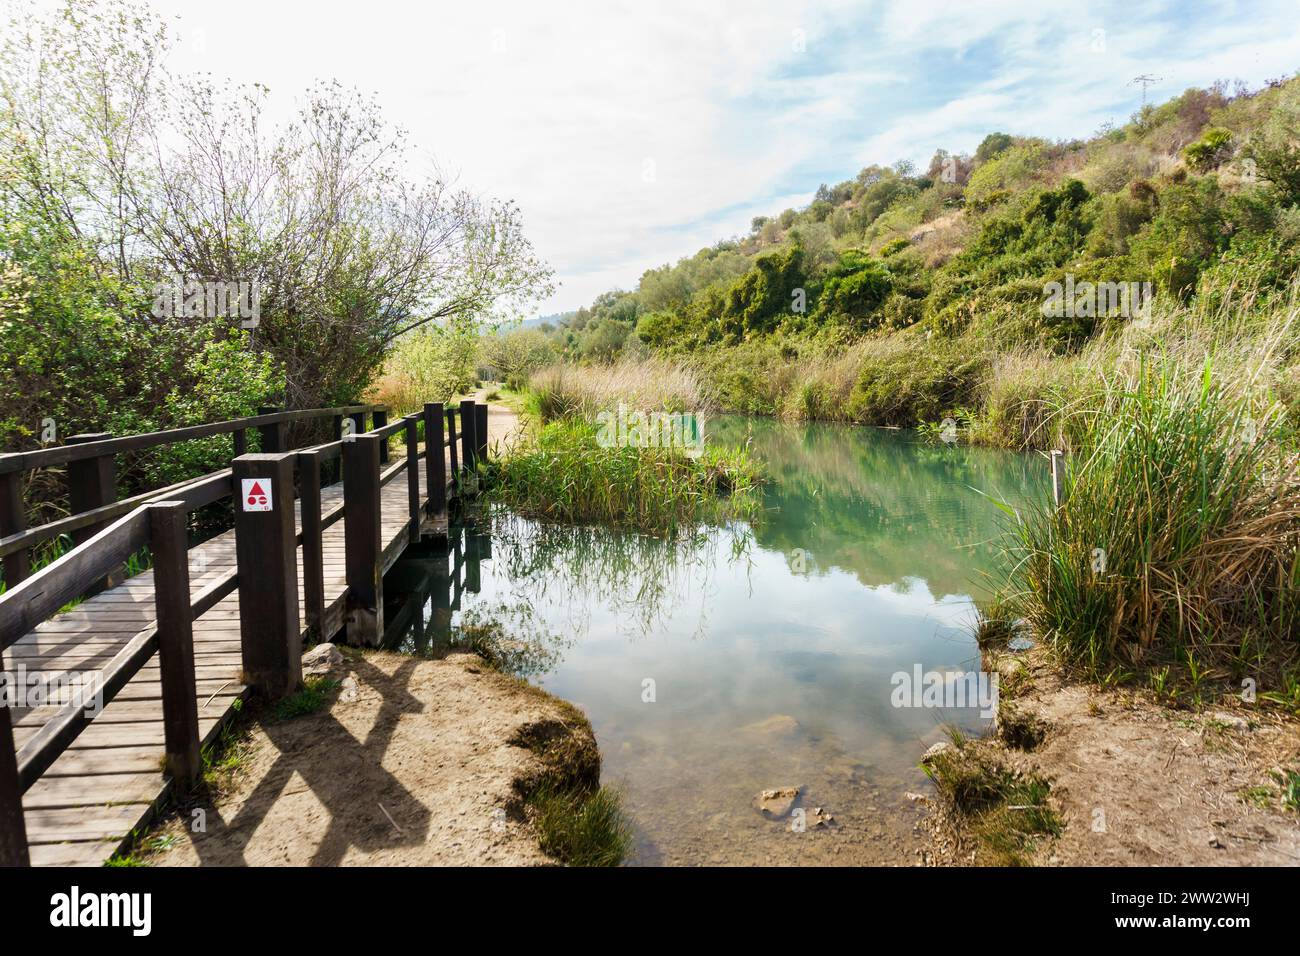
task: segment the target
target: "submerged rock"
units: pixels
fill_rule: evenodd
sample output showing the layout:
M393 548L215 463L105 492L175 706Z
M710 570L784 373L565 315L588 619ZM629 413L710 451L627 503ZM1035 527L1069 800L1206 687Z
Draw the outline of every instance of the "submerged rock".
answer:
M742 727L741 732L746 734L768 738L783 737L789 737L798 733L801 729L797 720L790 715L780 714L776 714Z
M756 798L757 809L768 819L779 819L789 815L798 799L801 787L785 787L781 788L766 789L760 792Z
M834 822L834 817L821 807L817 807L806 814L805 824L808 829L812 829L824 827Z

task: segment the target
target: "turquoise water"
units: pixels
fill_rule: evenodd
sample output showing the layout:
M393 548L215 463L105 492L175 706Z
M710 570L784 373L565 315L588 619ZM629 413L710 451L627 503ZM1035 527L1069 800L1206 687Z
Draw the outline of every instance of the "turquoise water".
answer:
M502 512L483 517L465 540L467 585L453 612L421 592L419 566L398 567L394 601L409 613L389 613L394 641L410 649L437 648L451 627L484 626L507 638L511 668L585 710L600 742L604 781L620 786L638 834L633 863L911 863L917 807L907 794L928 791L916 759L951 723L975 732L986 723L975 707L895 707L894 674L978 669L978 653L969 627L992 564L1001 513L986 495L1014 502L1049 492L1039 457L918 442L911 434L834 425L788 425L766 420L726 419L708 424L710 442L748 443L771 477L757 526L736 523L675 543L628 533L542 524ZM796 786L806 815L820 807L834 822L800 832L791 820L767 820L754 806L759 790Z

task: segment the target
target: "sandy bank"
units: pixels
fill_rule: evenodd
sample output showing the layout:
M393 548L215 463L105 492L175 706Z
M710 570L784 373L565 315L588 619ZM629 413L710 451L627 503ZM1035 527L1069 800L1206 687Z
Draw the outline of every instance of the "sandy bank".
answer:
M589 725L576 708L489 668L476 656L458 653L437 661L375 651L350 657L330 675L341 682L328 690L328 704L319 711L290 719L263 718L252 722L237 750L238 763L219 796L179 808L147 845L171 847L150 852L146 861L155 865L546 865L554 862L541 851L528 818L523 796L541 781L566 774L594 782L599 775L599 757ZM539 756L539 742L561 743L566 756L563 769Z

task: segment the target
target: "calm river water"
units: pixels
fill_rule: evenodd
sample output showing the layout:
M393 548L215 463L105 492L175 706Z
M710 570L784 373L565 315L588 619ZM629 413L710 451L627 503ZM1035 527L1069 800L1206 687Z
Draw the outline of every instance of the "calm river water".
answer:
M676 544L627 533L547 525L501 512L484 518L466 539L466 588L450 615L423 591L419 558L398 565L389 588L393 643L421 651L446 639L446 626L497 626L512 640L514 670L587 712L600 744L604 781L618 786L638 832L633 864L820 864L911 863L918 809L906 794L929 789L916 760L950 723L975 731L984 723L976 708L895 707L895 674L978 669L978 654L970 629L985 572L991 569L1000 512L985 495L1014 502L1049 493L1039 458L917 441L912 434L834 425L791 425L732 417L708 423L709 441L749 442L769 474L764 517L755 527L737 523ZM799 830L791 820L768 820L754 806L759 790L799 786L801 806L812 820L817 807L834 818L830 825Z

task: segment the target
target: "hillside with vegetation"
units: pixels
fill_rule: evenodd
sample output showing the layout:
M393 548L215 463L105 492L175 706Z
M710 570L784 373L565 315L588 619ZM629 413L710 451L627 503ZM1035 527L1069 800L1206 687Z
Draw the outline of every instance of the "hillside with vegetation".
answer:
M1064 142L991 132L971 156L937 150L927 168L869 166L842 183L820 187L809 206L754 219L749 236L722 241L678 262L645 271L634 291L611 291L560 322L549 334L535 330L518 333L540 362L548 347L567 360L591 364L658 352L695 368L721 407L752 413L908 427L953 417L973 439L999 445L1043 447L1062 439L1047 423L1051 391L1067 388L1081 365L1107 361L1137 329L1203 334L1218 327L1214 313L1262 314L1290 297L1300 253L1300 80L1291 78L1254 91L1215 84L1142 109L1124 126L1103 129L1090 138ZM1296 376L1287 351L1274 383L1291 407ZM1051 309L1053 282L1079 298Z
M631 406L715 410L918 429L929 439L1067 452L1062 503L1006 510L1005 571L982 633L1005 636L1026 625L1069 667L1102 681L1141 675L1163 694L1177 687L1200 699L1211 677L1232 693L1246 677L1259 682L1264 699L1300 711L1300 648L1295 639L1300 573L1300 418L1300 278L1300 77L1250 90L1219 84L1145 107L1124 125L1067 143L994 131L971 156L938 150L926 169L872 166L840 184L821 187L808 207L754 219L750 233L643 274L635 290L608 292L552 328L514 331L491 342L482 361L516 385L529 384L534 408L546 419L625 402Z

